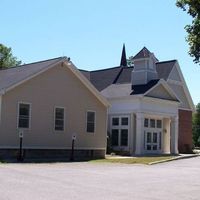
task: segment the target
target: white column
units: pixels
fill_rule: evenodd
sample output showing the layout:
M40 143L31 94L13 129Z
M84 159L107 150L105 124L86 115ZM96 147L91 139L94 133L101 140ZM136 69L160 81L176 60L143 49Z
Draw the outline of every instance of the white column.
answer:
M144 145L143 143L144 139L144 127L143 129L144 123L144 117L143 113L136 113L136 143L135 154L139 155L143 153Z
M176 117L172 117L171 120L171 135L170 133L171 137L171 152L172 154L176 154L180 153L178 151L178 116L174 116Z

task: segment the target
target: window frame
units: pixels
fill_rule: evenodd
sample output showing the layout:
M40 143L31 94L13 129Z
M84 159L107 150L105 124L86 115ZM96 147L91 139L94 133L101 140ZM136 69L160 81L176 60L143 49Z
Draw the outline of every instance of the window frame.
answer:
M93 134L97 133L96 132L96 111L92 110L87 110L86 113L86 133ZM92 132L88 132L88 117L87 119L88 115L88 112L90 112L94 113L94 131Z
M55 132L59 132L60 133L65 131L65 122L66 116L65 111L65 107L59 106L55 106L54 109L54 127L53 128ZM63 130L58 130L54 129L56 128L56 109L63 109L64 110L63 123Z
M123 149L128 151L128 150L130 146L130 140L131 124L131 115L129 114L125 114L121 113L123 114L114 114L110 116L109 117L109 126L110 126L109 128L111 136L112 139L112 131L113 129L117 129L119 131L118 134L118 144L117 146L112 144L113 148L116 150L120 150L122 147ZM122 130L128 130L127 141L127 145L121 145L121 140ZM126 125L122 125L122 118L128 118L128 124ZM113 118L118 118L119 120L119 124L117 125L113 125Z
M28 102L20 101L19 103L18 101L17 116L17 127L18 131L20 129L26 130L30 130L31 128L31 123L32 109L32 104ZM28 121L29 125L28 128L23 127L19 127L20 112L20 104L29 105L29 116Z

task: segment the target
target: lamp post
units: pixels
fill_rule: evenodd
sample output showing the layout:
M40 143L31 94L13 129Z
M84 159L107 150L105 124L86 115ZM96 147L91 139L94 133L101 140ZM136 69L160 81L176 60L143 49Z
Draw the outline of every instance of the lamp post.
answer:
M23 155L22 149L23 141L23 134L24 134L23 130L19 130L19 140L20 138L19 143L19 155L17 159L19 161L23 161L24 160Z
M76 134L75 132L72 136L72 141L71 152L70 161L74 161L74 146L76 138Z

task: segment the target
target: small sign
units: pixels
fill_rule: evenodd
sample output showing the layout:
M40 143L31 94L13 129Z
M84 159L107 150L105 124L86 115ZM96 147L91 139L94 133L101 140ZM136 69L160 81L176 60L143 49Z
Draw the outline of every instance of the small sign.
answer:
M76 133L73 133L72 138L72 140L76 140Z
M22 138L23 138L24 131L23 130L19 130L19 137Z

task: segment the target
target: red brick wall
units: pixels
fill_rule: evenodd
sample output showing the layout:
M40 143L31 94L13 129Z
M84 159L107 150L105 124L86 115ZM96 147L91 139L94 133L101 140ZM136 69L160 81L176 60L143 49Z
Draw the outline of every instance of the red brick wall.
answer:
M190 153L192 149L192 111L180 110L179 111L179 137L178 144L179 152L182 153Z

